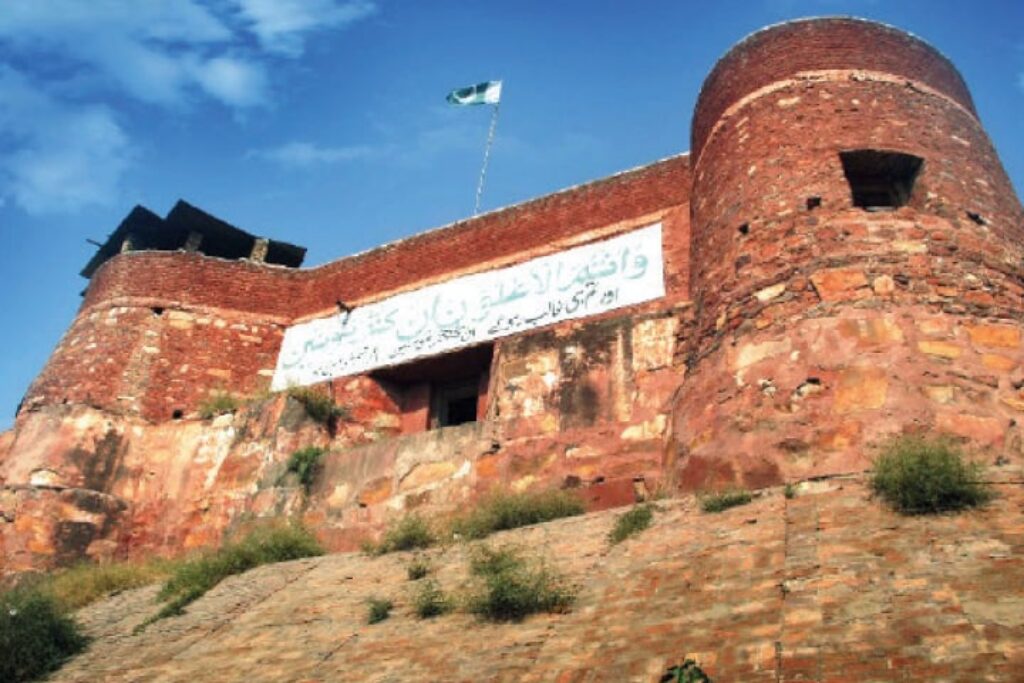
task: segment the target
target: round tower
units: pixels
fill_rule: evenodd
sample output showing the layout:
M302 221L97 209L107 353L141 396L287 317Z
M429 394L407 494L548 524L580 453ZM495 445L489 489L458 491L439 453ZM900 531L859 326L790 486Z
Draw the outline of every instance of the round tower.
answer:
M884 25L848 17L798 20L764 29L741 41L717 63L703 85L694 113L691 143L694 180L691 205L693 326L688 341L688 380L675 413L670 458L681 486L764 485L795 478L864 468L872 455L870 447L897 431L947 431L981 448L1019 454L1024 397L1020 396L1024 229L1021 206L976 113L963 79L943 55L916 37Z

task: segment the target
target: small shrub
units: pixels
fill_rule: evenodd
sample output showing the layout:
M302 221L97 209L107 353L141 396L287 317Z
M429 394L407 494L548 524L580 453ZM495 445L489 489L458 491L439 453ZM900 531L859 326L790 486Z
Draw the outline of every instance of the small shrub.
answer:
M347 407L336 405L331 397L309 387L288 388L288 396L302 404L310 418L317 422L326 425L337 419L348 419L350 411Z
M561 576L543 566L536 566L528 562L513 548L494 549L480 546L471 560L471 572L481 583L480 589L469 597L468 610L486 619L497 621L518 621L530 614L540 612L562 612L567 610L575 600L575 591L565 583Z
M453 609L453 602L442 590L437 582L433 580L428 580L421 583L413 598L413 608L418 617L422 619L431 618L445 614Z
M85 647L87 640L81 633L76 622L65 614L54 597L44 591L29 587L14 589L0 595L0 679L14 683L33 680L60 667L65 660Z
M670 668L660 679L660 683L712 683L711 679L697 664L693 659L686 659L682 665L677 665Z
M915 436L903 436L890 442L875 461L871 485L874 491L894 508L905 514L930 514L964 509L986 503L992 496L991 491L981 480L981 464L967 462L959 448L949 440L941 438L928 439Z
M436 538L428 523L421 516L414 514L410 514L393 523L386 532L381 542L377 545L365 544L370 554L379 555L394 552L421 549L429 547L436 543Z
M752 501L752 496L750 492L743 490L732 490L708 495L700 499L700 505L702 510L707 513L719 513L727 509L738 506L747 504Z
M240 406L240 401L230 394L224 392L220 392L210 396L201 403L198 408L198 414L203 419L209 419L224 414L235 412Z
M609 540L612 545L617 544L629 537L639 533L649 527L653 519L653 508L649 505L638 505L617 517L615 525L609 534Z
M388 599L375 597L371 597L368 601L368 613L367 624L374 624L385 620L390 617L390 612L393 607L393 602Z
M430 565L425 561L417 558L412 561L407 567L407 576L410 581L415 581L424 578L430 572Z
M156 620L183 613L185 607L200 597L230 575L239 574L261 565L323 554L323 549L311 532L298 525L271 524L256 528L239 541L227 544L217 551L205 553L178 565L159 593L158 599L168 601L157 615L146 622L143 627Z
M793 499L796 494L795 487L791 483L787 483L784 488L783 492L786 499Z
M453 532L469 539L482 539L498 531L516 528L581 514L585 511L583 502L578 495L568 491L550 490L532 493L513 493L495 492L485 498L467 514L454 520L452 527Z
M304 489L308 492L312 486L322 466L321 460L326 451L323 447L309 446L292 453L287 464L287 472L295 473Z

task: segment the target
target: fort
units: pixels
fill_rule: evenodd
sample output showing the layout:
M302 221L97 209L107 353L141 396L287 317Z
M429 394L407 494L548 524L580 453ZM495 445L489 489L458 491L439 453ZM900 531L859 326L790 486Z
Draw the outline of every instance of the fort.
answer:
M137 207L82 272L89 280L79 312L20 406L13 429L0 436L0 553L5 574L99 558L174 552L216 543L230 527L252 518L299 514L333 550L353 549L406 510L445 514L492 489L576 488L593 510L627 504L662 492L764 487L869 469L874 447L896 433L949 433L989 457L1019 464L1024 456L1024 213L956 68L933 47L897 29L855 18L799 20L758 31L733 47L708 74L694 112L688 152L306 270L301 247L250 235L181 202L165 219ZM283 474L290 453L309 444L328 448L322 471L308 492ZM290 387L310 387L340 408L326 424L311 418ZM209 417L203 406L229 396L233 410Z

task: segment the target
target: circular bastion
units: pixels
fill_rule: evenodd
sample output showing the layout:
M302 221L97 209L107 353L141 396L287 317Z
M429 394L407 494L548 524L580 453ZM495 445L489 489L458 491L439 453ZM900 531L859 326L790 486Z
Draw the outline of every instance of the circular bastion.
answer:
M696 319L687 340L688 377L674 416L668 463L682 487L759 486L796 478L865 468L874 445L901 431L947 431L983 449L1020 452L1021 395L1022 245L1024 241L1021 206L976 113L962 78L944 56L918 38L881 24L847 18L800 20L764 29L740 42L711 70L698 99L692 127L691 290Z

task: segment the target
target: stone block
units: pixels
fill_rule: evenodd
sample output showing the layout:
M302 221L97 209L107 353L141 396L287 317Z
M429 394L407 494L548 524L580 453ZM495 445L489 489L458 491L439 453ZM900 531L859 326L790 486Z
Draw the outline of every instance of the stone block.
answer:
M967 330L972 344L976 346L1010 348L1018 348L1021 343L1021 329L1015 326L1005 325L984 324L982 325L968 326Z
M995 446L1001 443L1005 434L1005 429L1003 421L997 418L972 415L952 410L941 411L936 416L936 426L939 431L948 433L966 438L980 446Z
M876 367L852 367L844 370L839 373L838 381L833 409L836 413L845 413L863 410L878 409L884 405L887 397L889 381L884 369Z
M858 268L841 268L843 269L821 270L816 272L810 276L811 282L822 301L829 302L843 301L860 298L863 294L857 290L868 287L868 281L863 271Z
M954 343L942 341L937 341L923 340L918 342L918 346L919 350L926 354L939 357L951 359L957 358L961 355L962 351L961 347Z

